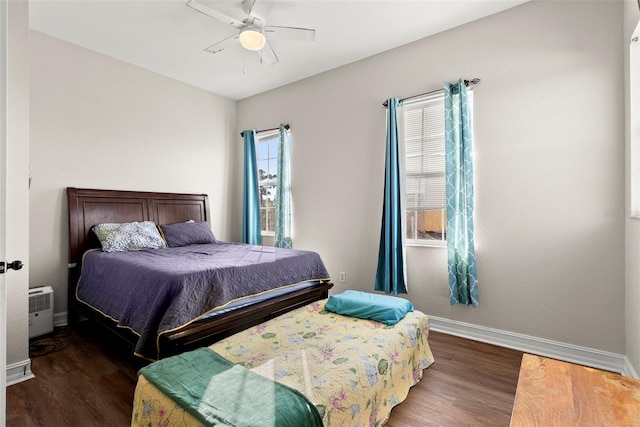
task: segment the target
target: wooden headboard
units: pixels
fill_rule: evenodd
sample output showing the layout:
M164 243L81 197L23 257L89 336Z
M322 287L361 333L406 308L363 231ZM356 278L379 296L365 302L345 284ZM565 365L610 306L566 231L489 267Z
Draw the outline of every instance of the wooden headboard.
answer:
M79 265L86 250L101 247L91 228L98 223L117 222L151 221L163 225L191 220L198 221L210 221L208 196L204 194L188 194L87 189L68 187L67 192L69 227L69 268L74 269Z

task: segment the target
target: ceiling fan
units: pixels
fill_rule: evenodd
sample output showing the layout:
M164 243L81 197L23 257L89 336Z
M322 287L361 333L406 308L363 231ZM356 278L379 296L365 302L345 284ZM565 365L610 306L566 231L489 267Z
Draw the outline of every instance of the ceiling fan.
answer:
M210 46L204 50L211 53L218 53L239 43L247 50L256 51L260 54L261 62L270 65L280 62L268 40L273 40L315 41L315 29L266 25L266 20L272 8L274 0L242 0L242 9L248 16L241 21L194 0L190 0L185 4L193 9L210 17L238 29L237 33Z

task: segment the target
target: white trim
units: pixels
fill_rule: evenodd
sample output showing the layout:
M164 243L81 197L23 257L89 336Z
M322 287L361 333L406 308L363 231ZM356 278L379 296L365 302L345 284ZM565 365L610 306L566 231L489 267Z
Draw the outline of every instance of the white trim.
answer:
M28 359L23 361L7 365L6 370L6 379L7 377L6 385L8 386L13 385L36 377L31 370L31 361L32 360Z
M623 355L551 340L481 326L433 316L429 316L430 329L439 332L526 352L591 367L619 373L629 377L638 378L637 374L627 358Z
M621 372L625 377L640 378L627 356L602 351L529 336L446 319L433 316L429 316L430 326L432 330L514 349L542 355L558 359L617 372ZM54 313L54 327L68 326L68 312Z
M624 366L622 374L623 375L627 377L636 378L636 379L640 378L638 374L635 370L631 362L627 356L624 356Z
M53 318L53 323L54 327L58 327L67 326L68 324L68 312L62 312L60 313L54 313Z
M0 260L5 261L6 237L6 164L5 157L7 152L6 147L7 137L6 124L7 110L6 112L7 96L7 49L8 33L7 26L8 22L7 17L8 2L2 0L0 3L0 157L2 157L2 162L0 165ZM6 281L3 275L0 279L0 343L4 344L0 350L0 427L6 427L6 364L7 322Z
M438 248L442 248L447 249L447 244L446 240L441 240L419 239L407 239L406 244L407 247L423 247Z

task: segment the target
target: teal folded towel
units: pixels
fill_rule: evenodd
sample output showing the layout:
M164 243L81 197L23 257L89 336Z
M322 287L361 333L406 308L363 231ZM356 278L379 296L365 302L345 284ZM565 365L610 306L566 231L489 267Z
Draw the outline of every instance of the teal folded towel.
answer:
M227 427L274 427L296 426L323 427L322 418L314 404L298 391L289 387L261 376L224 358L208 348L201 348L158 361L141 369L139 373L145 376L150 382L206 426Z
M366 319L370 319L391 325L398 323L409 312L414 310L412 303L402 298L350 290L339 294L330 296L325 306L325 309L339 314Z

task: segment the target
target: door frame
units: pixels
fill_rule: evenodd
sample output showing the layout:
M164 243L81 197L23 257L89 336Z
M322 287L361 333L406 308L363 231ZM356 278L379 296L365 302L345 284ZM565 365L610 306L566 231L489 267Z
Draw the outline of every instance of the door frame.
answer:
M0 0L0 160L0 260L5 261L6 227L6 147L7 131L6 122L7 112L6 107L7 65L7 14L8 2ZM4 274L0 274L0 343L2 343L2 351L0 351L0 427L6 426L6 347L6 290Z

